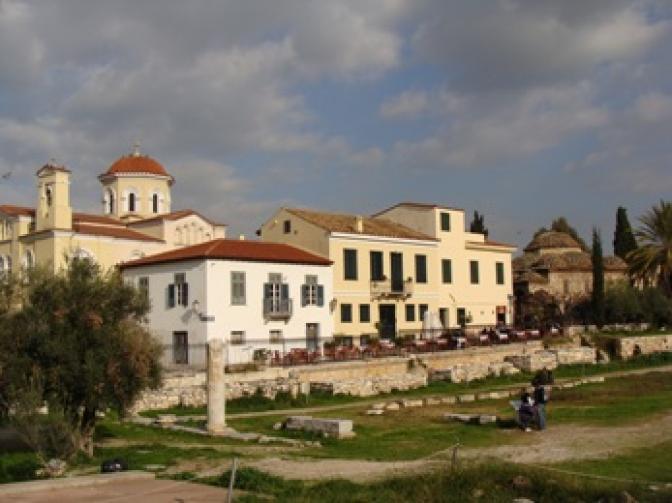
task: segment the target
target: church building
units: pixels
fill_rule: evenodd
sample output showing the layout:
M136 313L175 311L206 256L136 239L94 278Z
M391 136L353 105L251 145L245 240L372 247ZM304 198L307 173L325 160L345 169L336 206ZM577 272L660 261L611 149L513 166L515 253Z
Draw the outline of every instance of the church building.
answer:
M212 221L191 209L172 211L171 189L175 180L159 162L141 153L136 145L133 152L118 159L99 178L102 185L102 214L74 212L70 200L71 171L64 166L48 163L37 171L37 201L34 207L0 204L0 273L32 268L36 263L58 271L72 257L88 257L106 269L122 262L173 249L225 237L227 226Z

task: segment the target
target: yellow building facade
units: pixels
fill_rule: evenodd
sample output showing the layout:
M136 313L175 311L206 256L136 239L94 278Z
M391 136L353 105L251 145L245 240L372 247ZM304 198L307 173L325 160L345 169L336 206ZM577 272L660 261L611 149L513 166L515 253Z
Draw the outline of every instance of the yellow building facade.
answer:
M106 269L125 261L183 246L225 237L226 226L213 222L192 210L171 211L171 188L175 180L158 161L140 153L137 147L133 152L116 160L99 178L102 185L103 214L92 214L73 211L70 201L72 172L63 166L48 164L37 171L37 193L35 206L0 205L0 272L15 272L39 264L54 270L61 269L71 257L89 257Z
M402 203L369 217L289 208L282 208L260 227L259 234L263 240L287 243L321 255L333 261L334 298L330 301L335 321L335 334L350 338L356 343L364 336L389 338L407 334L416 335L436 326L426 321L433 316L445 328L463 326L474 328L512 322L512 301L511 256L516 247L487 240L483 235L465 232L464 210L429 204Z

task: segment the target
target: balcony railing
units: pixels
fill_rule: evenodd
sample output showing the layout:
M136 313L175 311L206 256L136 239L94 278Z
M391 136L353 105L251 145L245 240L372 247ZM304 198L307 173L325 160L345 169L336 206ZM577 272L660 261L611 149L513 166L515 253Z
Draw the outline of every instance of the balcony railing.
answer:
M264 298L264 317L272 319L286 319L291 317L292 313L292 299L280 298Z
M401 297L406 298L411 296L413 292L413 282L411 278L405 280L392 282L392 279L372 280L371 283L371 294L373 298L386 297Z

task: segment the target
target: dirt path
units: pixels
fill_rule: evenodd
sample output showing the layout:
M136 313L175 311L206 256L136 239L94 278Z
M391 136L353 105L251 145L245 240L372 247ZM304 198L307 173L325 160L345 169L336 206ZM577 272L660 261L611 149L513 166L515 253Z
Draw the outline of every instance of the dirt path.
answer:
M543 464L582 459L601 459L643 445L653 445L672 439L672 412L650 420L633 425L618 427L597 427L564 425L552 427L542 433L512 433L528 436L529 440L523 443L486 448L460 449L460 460L494 458L510 462ZM411 461L387 462L337 459L318 460L312 459L301 460L272 457L254 461L245 461L244 464L289 479L317 480L340 477L361 482L374 480L396 475L422 472L446 464L452 454L452 449L438 452L427 458Z

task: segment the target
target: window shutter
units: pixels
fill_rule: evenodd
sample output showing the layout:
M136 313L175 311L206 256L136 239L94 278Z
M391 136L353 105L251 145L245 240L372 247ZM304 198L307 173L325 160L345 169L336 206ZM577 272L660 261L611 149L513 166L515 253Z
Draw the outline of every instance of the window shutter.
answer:
M182 305L186 307L186 306L190 305L189 304L188 283L184 283L181 285L182 291Z
M302 307L306 306L308 303L309 290L310 286L305 284L301 286L301 303Z
M264 286L264 298L267 299L272 297L272 285L269 283L265 283Z
M169 286L168 284L167 297L167 303L169 308L175 307L175 286L174 284L170 284Z
M287 284L281 284L281 298L284 299L288 299L289 297L289 285Z
M318 285L317 288L317 305L321 307L324 306L324 286L322 285Z

